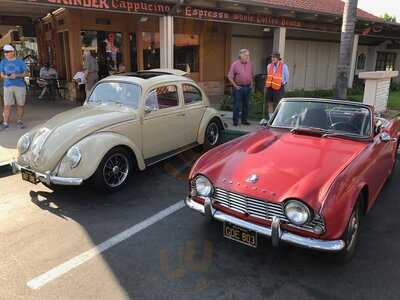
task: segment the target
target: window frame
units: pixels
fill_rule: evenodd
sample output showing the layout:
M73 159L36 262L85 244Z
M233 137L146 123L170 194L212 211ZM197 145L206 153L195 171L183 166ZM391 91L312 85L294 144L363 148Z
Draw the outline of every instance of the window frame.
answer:
M179 88L178 84L170 83L172 84L167 84L163 84L155 85L148 89L144 98L144 102L143 103L144 109L145 109L147 105L146 104L148 98L151 93L156 90L163 87L167 87L171 86L175 87L176 91L177 99L178 101L176 106L166 107L168 108L160 108L159 106L157 110L153 110L148 114L160 113L167 112L165 111L175 110L178 108L182 108L182 100L180 95ZM158 94L157 96L157 105L158 103Z
M192 106L202 104L204 103L204 95L201 89L197 86L191 83L182 83L181 86L182 92L183 104L186 106ZM190 103L186 103L184 87L186 85L191 86L191 87L196 89L200 94L201 96L201 100L199 101L194 102Z
M356 68L357 71L361 71L366 69L367 55L365 53L361 52L362 53L359 53L357 57Z
M376 58L375 71L384 71L388 70L388 68L389 64L392 68L393 71L396 68L397 54L396 52L384 51L378 51L377 54Z
M121 83L129 85L133 85L137 87L138 87L139 94L138 97L138 103L136 108L123 104L126 107L128 107L135 110L139 110L141 105L141 104L140 100L143 94L143 90L141 85L137 83L123 81L117 80L106 80L102 81L98 81L93 87L90 92L87 96L85 102L85 104L92 104L96 102L92 101L89 101L90 98L97 87L98 86L105 83Z
M186 66L188 65L190 69L190 73L199 73L200 71L200 34L196 33L191 34L187 33L175 32L174 35L174 68L181 70L186 71ZM191 44L177 45L178 36L185 37L196 37L197 43ZM186 54L183 57L185 62L182 64L178 64L179 59L182 54ZM192 56L193 61L187 62L186 59ZM187 54L189 52L186 52L190 47L192 55Z
M375 126L374 119L374 109L365 105L361 105L348 103L342 103L338 100L329 101L325 101L316 99L309 98L309 99L305 98L304 100L297 100L283 99L278 105L271 120L269 121L269 125L271 128L286 129L286 130L293 129L293 127L279 126L273 126L273 123L278 114L278 112L281 108L281 107L284 103L293 102L308 102L324 104L329 104L333 105L335 104L354 107L367 109L368 110L370 115L369 128L369 132L364 136L360 136L356 138L360 140L371 141L374 137L374 130Z

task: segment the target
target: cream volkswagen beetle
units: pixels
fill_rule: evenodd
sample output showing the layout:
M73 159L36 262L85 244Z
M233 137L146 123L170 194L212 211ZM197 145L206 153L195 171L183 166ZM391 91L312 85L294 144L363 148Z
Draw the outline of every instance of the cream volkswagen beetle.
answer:
M162 160L199 145L210 148L219 144L225 126L217 110L210 107L207 96L193 80L183 76L184 72L176 70L163 70L159 69L108 77L98 82L87 98L85 105L60 114L22 136L18 143L19 158L13 163L14 172L21 171L23 179L35 184L41 182L53 189L61 185L75 186L90 180L96 188L110 192L118 190L126 184L129 176L135 168L141 170Z

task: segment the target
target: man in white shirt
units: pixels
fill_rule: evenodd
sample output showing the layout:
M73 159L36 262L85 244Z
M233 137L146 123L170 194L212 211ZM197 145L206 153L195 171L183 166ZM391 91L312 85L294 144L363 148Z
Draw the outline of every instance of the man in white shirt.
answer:
M96 57L96 52L92 50L85 56L84 61L84 70L85 68L87 74L86 79L86 93L88 94L91 90L92 88L98 80L98 74L99 70L98 63Z
M49 64L50 63L45 63L43 67L40 69L40 73L39 74L40 80L39 84L43 87L42 91L38 99L42 99L48 91L50 96L51 95L55 96L54 90L56 85L56 81L58 78L58 74L54 67Z
M56 70L48 63L46 63L40 70L39 77L46 80L53 80L58 78L58 74Z
M81 68L74 76L73 79L77 85L77 100L82 106L86 99L86 74L85 70Z

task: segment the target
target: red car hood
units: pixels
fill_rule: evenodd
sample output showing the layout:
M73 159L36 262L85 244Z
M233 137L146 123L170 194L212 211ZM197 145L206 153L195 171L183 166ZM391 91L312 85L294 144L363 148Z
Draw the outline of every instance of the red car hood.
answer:
M292 134L285 130L269 129L261 129L256 132L223 145L207 153L197 162L192 171L191 176L201 173L207 176L216 187L260 199L264 199L276 203L281 202L288 198L298 198L309 204L314 210L319 210L325 195L336 176L366 147L366 143L336 138L324 138L312 136ZM254 174L258 176L258 181L254 183L246 182L249 177Z

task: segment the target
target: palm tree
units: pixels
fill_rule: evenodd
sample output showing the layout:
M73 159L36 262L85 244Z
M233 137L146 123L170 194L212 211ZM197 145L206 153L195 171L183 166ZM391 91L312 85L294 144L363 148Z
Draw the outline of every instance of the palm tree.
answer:
M342 31L341 36L339 60L337 68L336 87L336 97L339 99L346 99L347 95L347 90L349 79L350 73L351 61L353 49L354 37L355 25L357 18L357 10L358 0L345 0L345 4L343 18Z

